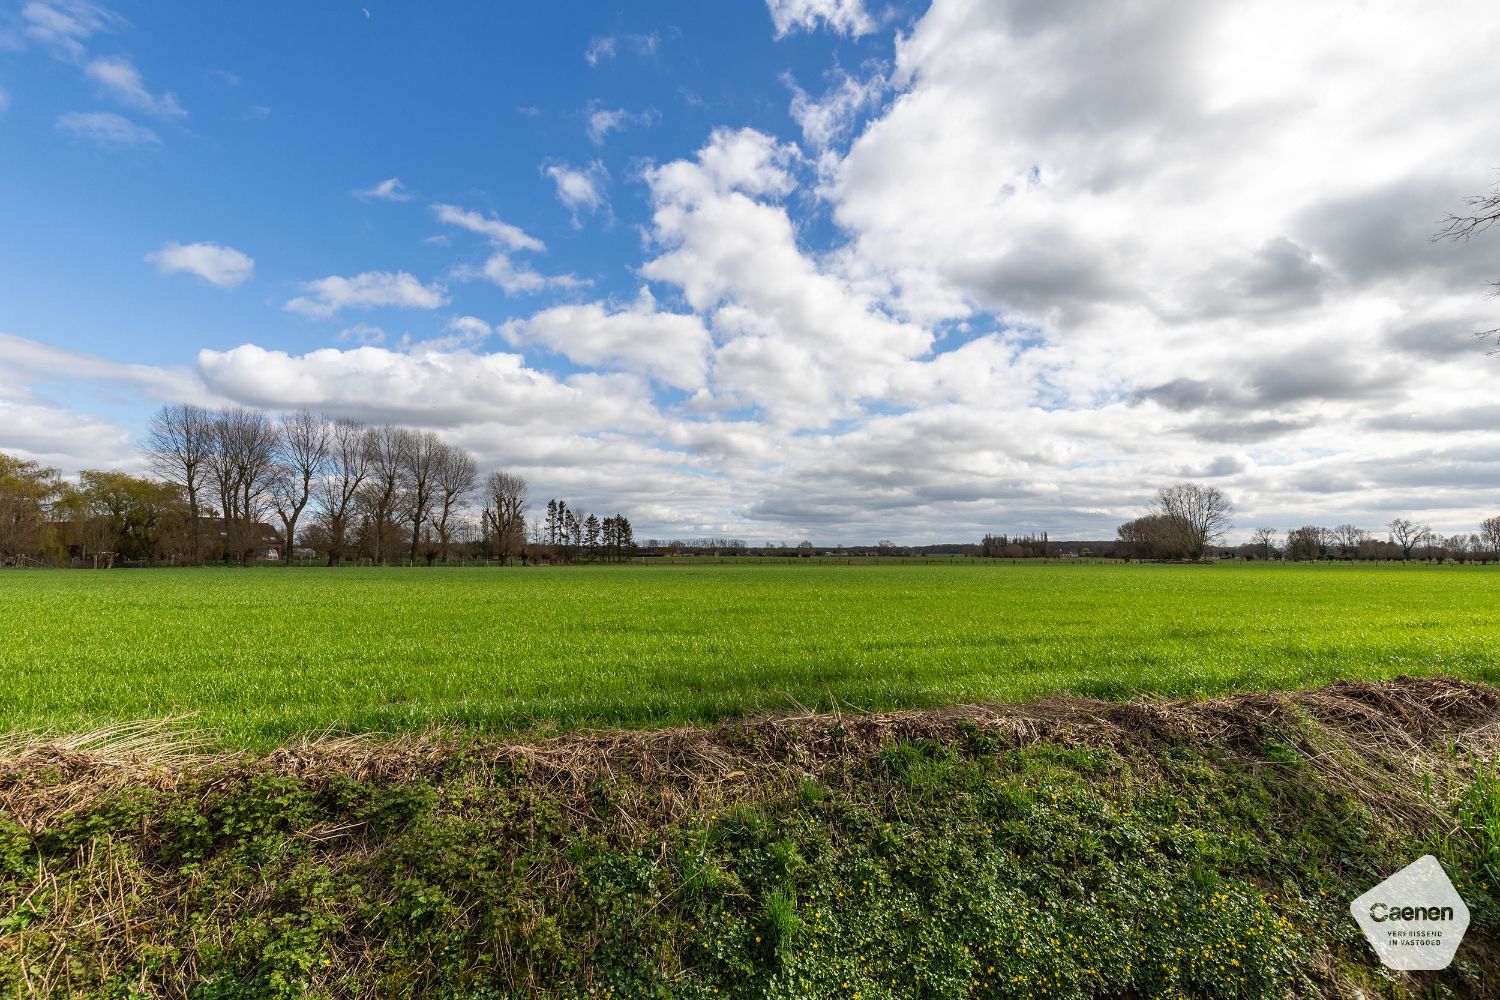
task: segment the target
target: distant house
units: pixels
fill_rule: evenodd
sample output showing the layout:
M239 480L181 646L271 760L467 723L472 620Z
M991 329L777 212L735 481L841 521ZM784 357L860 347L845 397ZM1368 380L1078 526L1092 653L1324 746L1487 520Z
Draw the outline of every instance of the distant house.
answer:
M275 561L281 559L283 544L281 534L270 523L258 522L248 529L253 532L252 537L251 559L258 561ZM221 544L228 544L228 532L224 518L201 518L205 528L204 534L211 538L218 538Z

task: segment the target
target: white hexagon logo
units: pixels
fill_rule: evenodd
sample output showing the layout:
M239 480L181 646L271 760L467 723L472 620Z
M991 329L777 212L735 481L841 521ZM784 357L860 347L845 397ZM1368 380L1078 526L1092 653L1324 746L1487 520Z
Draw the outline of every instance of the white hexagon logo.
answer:
M1451 963L1471 920L1469 910L1435 857L1426 855L1396 873L1351 903L1350 910L1382 962L1393 970L1443 970Z

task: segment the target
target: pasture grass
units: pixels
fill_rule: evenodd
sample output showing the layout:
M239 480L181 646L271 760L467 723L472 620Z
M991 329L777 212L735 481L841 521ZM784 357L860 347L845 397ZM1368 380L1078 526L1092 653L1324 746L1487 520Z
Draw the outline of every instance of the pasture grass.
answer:
M1438 674L1500 684L1500 568L1406 565L1127 565L1017 564L971 560L946 564L583 566L550 568L220 569L0 573L0 731L73 731L143 719L175 718L216 746L266 749L309 731L409 731L440 727L537 734L591 727L648 727L792 710L886 709L1070 694L1123 698L1143 693L1175 696L1310 687L1336 679Z

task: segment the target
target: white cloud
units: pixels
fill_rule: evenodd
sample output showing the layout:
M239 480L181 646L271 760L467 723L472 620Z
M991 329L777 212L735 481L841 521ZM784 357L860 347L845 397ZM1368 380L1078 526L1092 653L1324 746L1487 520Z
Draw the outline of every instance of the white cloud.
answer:
M825 148L848 133L862 111L878 102L886 87L884 77L876 72L863 80L842 71L836 83L828 89L821 98L813 98L787 76L786 81L794 93L789 112L801 129L808 142L817 149Z
M557 306L534 314L528 319L509 322L502 327L502 333L515 346L541 346L576 363L598 368L616 368L645 375L679 388L694 389L704 385L711 335L697 316L657 311L649 291L643 290L640 299L629 308L611 312L599 303Z
M421 426L458 427L497 422L517 431L551 425L574 432L643 429L658 422L643 383L625 376L578 376L562 379L527 367L519 354L477 353L466 349L399 352L377 347L317 350L299 356L245 344L228 351L200 351L196 371L211 390L241 401L272 408L312 405L343 416L402 421Z
M858 413L858 400L882 397L895 367L929 349L930 333L886 314L876 299L829 267L804 255L786 208L771 201L791 191L794 151L759 132L720 130L692 161L674 161L646 173L655 203L653 236L664 251L641 268L645 277L677 286L693 310L710 317L718 346L712 361L714 390L732 401L764 408L772 420L787 427L817 427Z
M364 200L380 200L398 202L410 201L412 197L398 177L390 177L369 187L352 192L355 197Z
M602 145L609 132L623 129L630 118L629 113L623 109L594 108L588 115L587 133L590 141L597 145Z
M591 39L584 53L584 57L590 66L596 66L602 61L613 58L617 50L617 41L611 36L601 36Z
M456 347L471 348L479 346L493 334L494 328L486 321L470 315L459 315L451 318L445 328L449 336L433 343L439 344L446 349L451 349Z
M84 51L83 41L95 34L111 30L120 23L119 17L95 4L78 0L33 0L22 7L21 16L24 36L49 48L59 57L77 61L83 57Z
M335 339L342 343L351 343L361 346L372 346L385 342L386 334L383 328L371 324L361 323L356 323L343 329L337 334Z
M155 399L201 402L205 401L200 385L182 373L149 365L117 363L92 355L56 347L6 333L0 333L0 385L9 380L18 383L22 374L28 374L42 381L85 381L127 386L145 393Z
M640 33L608 36L597 36L591 39L584 53L585 61L593 67L613 59L624 48L645 59L656 55L660 39L656 33Z
M425 285L407 272L364 272L352 277L332 276L304 283L303 288L309 294L291 299L284 306L289 311L310 317L327 318L347 308L364 309L390 307L431 310L445 305L448 300L441 285Z
M649 170L646 176L657 204L687 206L738 190L746 195L778 197L788 194L796 186L790 168L797 155L795 148L778 142L769 135L749 128L737 130L716 129L694 160L678 160Z
M60 132L110 148L125 148L155 146L160 144L160 138L155 131L112 112L69 112L59 116L54 126Z
M542 251L546 248L542 242L519 228L497 218L448 204L437 203L432 206L433 211L440 222L459 227L483 236L498 246L504 246L514 250Z
M552 164L545 167L544 172L554 183L559 201L573 213L572 222L575 228L579 227L578 212L594 213L609 205L602 189L608 178L608 173L601 162L596 160L585 168L572 167L566 164Z
M605 108L594 102L588 107L586 133L593 145L602 145L611 132L621 131L634 126L649 126L657 122L658 116L654 110L633 113L621 108Z
M130 60L123 56L94 58L85 67L86 75L99 84L102 91L114 99L138 111L162 119L181 119L187 115L172 93L154 95L145 86L141 74Z
M59 467L71 472L84 468L115 468L144 465L133 446L131 430L113 420L72 411L22 393L14 393L14 388L0 382L0 424L5 430L0 449L23 459L37 461L46 466Z
M981 468L988 457L1012 456L1070 490L1082 509L1123 513L1159 479L1199 469L1239 494L1245 519L1359 516L1431 504L1400 484L1426 480L1442 491L1444 467L1414 465L1414 452L1365 426L1395 408L1421 410L1442 426L1480 420L1469 374L1446 359L1474 355L1452 345L1475 323L1485 260L1427 242L1433 224L1483 172L1486 154L1469 137L1491 133L1500 118L1491 105L1457 98L1500 83L1477 39L1456 45L1444 25L1485 19L1478 6L1431 17L1390 8L1309 8L1271 1L1185 11L1169 2L1072 15L1035 5L938 0L897 48L896 100L827 168L823 193L852 241L828 257L837 270L892 309L922 323L1000 321L1018 330L984 363L949 364L980 341L896 368L887 399L912 413L867 421L842 444L911 424ZM989 427L1031 427L1019 441L962 429L987 412ZM809 102L797 116L813 144L832 134ZM1423 354L1416 366L1372 345L1383 329L1396 349ZM976 476L956 467L941 480L956 498ZM1441 503L1461 508L1474 497L1455 485ZM1073 467L1085 456L1109 477ZM1309 502L1301 491L1340 489Z
M797 30L814 31L822 24L838 34L857 36L874 31L875 22L865 9L864 0L766 0L778 39Z
M549 287L575 287L583 283L571 275L544 275L528 265L515 263L510 251L544 251L546 246L541 241L519 228L497 218L448 204L439 203L432 206L439 221L483 236L496 248L480 267L460 266L454 273L461 279L481 277L500 287L508 294L532 294Z
M500 287L509 294L532 294L549 287L566 288L579 287L586 283L571 275L545 275L526 265L518 265L504 251L497 251L491 255L477 271L459 269L460 277L481 277Z
M3 114L12 105L12 99L10 94L4 87L0 87L0 114Z
M162 274L182 272L191 273L218 287L231 288L243 284L253 276L254 260L239 250L211 242L184 244L169 242L159 250L147 254L144 259L148 262L156 264Z

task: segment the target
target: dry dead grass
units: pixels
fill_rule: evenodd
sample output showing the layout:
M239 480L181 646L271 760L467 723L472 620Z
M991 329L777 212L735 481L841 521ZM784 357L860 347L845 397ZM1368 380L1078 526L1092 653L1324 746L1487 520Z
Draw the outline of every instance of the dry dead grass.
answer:
M82 734L0 738L0 810L32 832L127 786L166 790L209 776L231 783L253 772L296 778L314 785L332 776L385 783L433 779L461 756L466 764L525 769L529 781L579 801L596 781L622 777L662 791L666 822L749 783L774 784L790 775L836 781L849 764L898 741L949 740L968 727L1010 747L1045 742L1122 746L1147 740L1218 745L1233 756L1260 757L1270 734L1302 733L1291 747L1378 802L1387 798L1398 813L1411 813L1408 798L1384 794L1394 777L1432 772L1435 757L1494 757L1500 750L1500 689L1442 677L1420 677L1381 682L1339 682L1314 691L1245 694L1200 701L1144 700L1121 702L1056 697L1025 705L977 705L880 713L791 714L725 723L711 728L673 727L654 730L583 731L530 743L435 731L411 735L314 735L262 756L199 752L192 732L175 720L105 728Z

